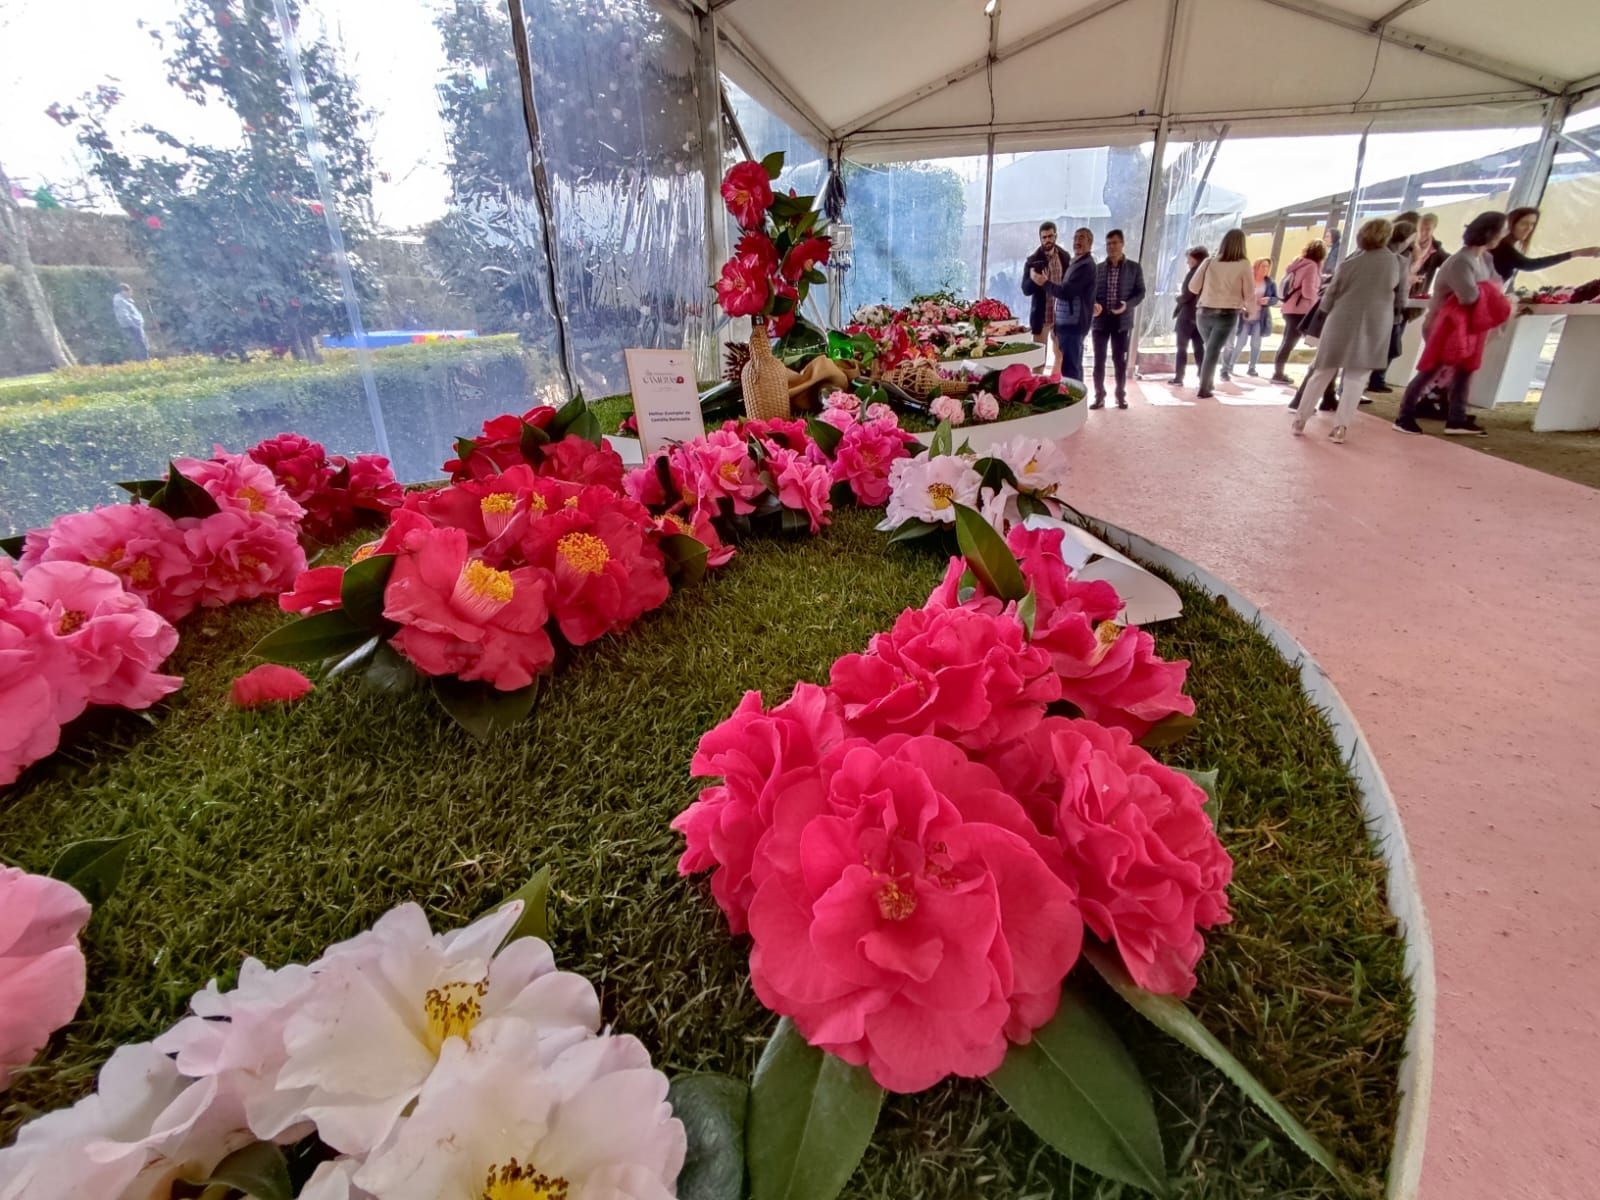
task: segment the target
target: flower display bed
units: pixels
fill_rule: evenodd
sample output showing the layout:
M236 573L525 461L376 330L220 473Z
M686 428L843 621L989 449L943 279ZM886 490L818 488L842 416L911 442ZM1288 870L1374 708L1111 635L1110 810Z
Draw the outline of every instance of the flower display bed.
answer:
M478 744L439 717L424 694L370 697L351 678L325 681L296 708L243 714L227 707L226 691L255 641L286 618L265 603L192 616L172 668L188 678L154 727L130 713L93 716L98 725L24 779L0 807L0 858L42 871L70 841L133 833L125 881L85 932L90 988L80 1017L0 1099L3 1130L84 1094L114 1044L154 1035L179 1017L190 994L215 974L228 981L245 953L273 963L307 960L404 900L420 901L440 928L462 924L521 885L536 865L552 868L555 955L600 988L604 1019L643 1040L668 1074L707 1069L747 1077L773 1023L749 991L745 947L729 937L703 883L673 873L682 842L667 824L696 793L686 768L698 739L754 687L778 697L796 680L824 681L830 666L927 594L946 566L941 552L886 547L873 511L840 509L822 537L748 543L738 567L674 598L627 634L584 646L526 723ZM1408 1008L1399 943L1383 901L1383 869L1366 841L1353 783L1290 666L1228 608L1186 588L1186 616L1160 630L1165 652L1189 658L1200 727L1165 759L1221 771L1217 825L1236 863L1233 924L1213 935L1191 1006L1358 1178L1359 1190L1380 1195L1396 1101L1395 1082ZM1093 1196L1116 1189L1049 1151L976 1082L888 1100L872 1147L844 1193L852 1197ZM1156 1088L1176 1191L1187 1196L1335 1196L1336 1186L1212 1069L1131 1015L1120 1029Z
M1047 347L1040 345L1034 348L1017 353L956 360L939 365L949 369L967 369L983 372L1002 369L1017 363L1034 369L1046 361Z

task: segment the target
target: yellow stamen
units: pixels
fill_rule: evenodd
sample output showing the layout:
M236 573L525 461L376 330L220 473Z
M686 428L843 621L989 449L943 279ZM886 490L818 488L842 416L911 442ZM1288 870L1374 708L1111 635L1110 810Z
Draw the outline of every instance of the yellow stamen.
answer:
M97 558L87 559L87 565L113 571L127 553L124 545L117 545L108 549L105 554Z
M1096 629L1097 640L1101 646L1109 646L1115 642L1123 629L1113 621L1106 620L1100 623Z
M475 596L501 604L508 602L513 598L515 590L514 583L509 572L498 570L479 559L473 559L464 566L460 579L461 585Z
M140 586L149 585L153 580L153 568L147 556L140 556L130 566L127 571L127 577L133 583Z
M512 1157L506 1164L492 1164L487 1173L481 1200L567 1200L570 1185L564 1177L548 1177L530 1164L525 1166Z
M611 560L608 548L603 538L584 532L572 532L561 537L557 543L557 553L575 570L589 574L599 574Z
M516 499L513 494L496 492L485 496L481 501L480 506L482 513L486 515L491 514L506 515L512 513L515 507Z
M548 505L544 496L536 493L530 497L530 507L535 511L542 513L547 511Z
M885 920L900 921L907 919L915 912L917 905L917 897L914 889L901 887L895 880L887 879L878 889L876 897L880 913Z
M954 503L955 495L954 488L949 483L937 482L930 485L927 490L933 509L938 510L950 508Z
M431 1050L437 1054L444 1041L450 1037L467 1038L482 1013L481 1000L488 988L487 979L474 982L454 981L428 991L424 1001L424 1009L428 1024L428 1042Z
M357 548L352 557L352 563L359 563L372 556L377 550L379 543L375 541L366 543Z
M577 496L570 496L563 502L565 508L577 508L579 501Z
M265 511L266 503L260 492L248 485L241 488L236 495L237 499L244 503L249 512L256 513Z
M733 461L728 461L721 464L717 471L720 477L730 483L739 483L740 469L740 464Z
M61 637L70 635L83 625L86 619L86 614L77 610L68 610L63 613L58 625L58 633Z

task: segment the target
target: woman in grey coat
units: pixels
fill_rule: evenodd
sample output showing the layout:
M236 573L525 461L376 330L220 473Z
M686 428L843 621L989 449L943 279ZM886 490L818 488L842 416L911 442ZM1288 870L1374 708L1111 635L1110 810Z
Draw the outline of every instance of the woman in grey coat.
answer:
M1391 332L1404 310L1407 273L1400 259L1386 249L1394 226L1388 219L1372 219L1362 225L1357 236L1359 250L1342 263L1320 298L1320 310L1325 317L1314 362L1303 391L1305 399L1295 413L1292 431L1301 436L1311 415L1313 399L1321 394L1339 371L1343 372L1334 427L1330 435L1333 442L1343 443L1360 402L1363 386L1372 371L1387 367Z

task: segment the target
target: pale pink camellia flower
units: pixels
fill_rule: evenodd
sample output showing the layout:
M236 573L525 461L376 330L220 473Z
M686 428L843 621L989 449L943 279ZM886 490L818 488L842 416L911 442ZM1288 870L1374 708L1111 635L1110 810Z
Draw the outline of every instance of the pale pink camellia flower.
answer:
M88 512L62 515L45 528L28 532L20 564L24 573L40 563L59 561L82 562L114 573L128 591L142 598L152 610L174 623L190 613L198 603L198 584L182 531L169 515L142 504L107 505Z
M898 418L894 410L890 405L880 402L876 402L867 406L864 419L873 423L885 422L894 424L898 429Z
M844 411L854 414L859 414L861 409L861 401L859 397L852 393L842 390L834 390L824 397L824 404L827 409Z
M598 1031L601 1011L593 986L581 976L556 970L548 945L530 936L502 944L522 912L522 901L515 901L447 935L432 933L421 907L406 903L384 915L373 928L331 948L312 968L317 980L284 1026L285 1059L275 1081L277 1089L306 1089L299 1115L315 1123L320 1139L344 1154L366 1154L382 1143L434 1073L451 1044L484 1045L507 1020L529 1028L518 1033L532 1041L528 1052L546 1061Z
M76 562L44 562L30 569L20 581L23 600L37 605L45 615L49 634L59 640L72 664L72 674L58 681L57 695L81 697L81 704L113 705L131 709L145 709L182 686L182 677L160 674L156 670L175 650L179 637L172 625L123 588L115 574Z
M819 533L821 527L830 523L831 504L829 496L831 473L827 467L809 461L799 452L775 447L768 450L768 465L777 488L777 498L784 508L804 513L808 519L811 534Z
M268 518L297 531L305 511L278 482L270 468L245 454L229 454L221 445L215 446L213 459L177 458L172 463L186 478L202 487L222 507Z
M411 1113L398 1124L394 1136L355 1173L354 1185L386 1200L556 1200L670 1200L686 1154L686 1134L667 1100L668 1078L652 1067L649 1053L635 1037L614 1035L587 1038L550 1059L534 1026L509 1018L468 1041L452 1040L443 1047Z
M934 399L929 410L932 417L940 421L948 421L952 427L963 425L966 418L964 405L960 398L942 394Z
M293 668L277 664L267 663L256 667L235 679L230 686L230 702L236 707L246 709L256 708L272 703L291 703L297 701L314 689L309 678Z
M941 455L936 457L921 456L896 460L891 464L889 474L890 493L887 506L885 526L895 527L912 518L931 522L954 523L956 504L972 505L977 499L983 481L967 459L958 455Z
M1046 706L1061 696L1061 687L1045 650L1027 643L1021 623L1012 615L991 615L963 607L942 610L908 609L901 614L890 631L874 635L865 653L844 655L831 666L830 689L839 701L848 734L875 738L898 734L941 736L972 750L1019 737L1044 719Z
M21 589L9 560L0 559L0 787L14 782L26 767L54 752L59 743L61 725L82 710L82 692L75 684L75 672L63 645L49 633L47 617L38 605L21 602ZM64 683L72 685L66 695L57 694Z
M198 580L200 603L203 607L220 607L266 595L274 595L292 586L297 577L306 569L306 559L294 527L264 514L253 514L239 507L227 508L204 518L183 518L179 523Z
M73 1019L85 991L87 967L77 938L90 916L90 905L74 888L60 881L9 867L0 867L0 1091L8 1085L10 1070L29 1063L55 1031Z
M697 800L674 819L670 826L684 835L687 845L678 863L678 873L687 876L712 867L711 891L735 935L746 931L748 906L756 888L752 876L760 843L771 826L776 799L789 784L814 788L814 767L823 754L843 739L843 727L834 698L826 689L804 682L797 684L789 699L766 711L759 691L747 691L733 713L701 737L690 767L694 777L720 777L723 782L702 789Z
M775 814L773 839L790 845L763 857L749 913L752 985L764 1005L792 1018L807 1041L869 1070L879 1085L896 1092L918 1092L951 1075L982 1077L999 1067L1010 1041L1024 1041L1056 1012L1061 983L1081 951L1083 924L1072 888L1050 864L1060 854L986 768L943 739L893 737L878 742L847 739L815 766L816 787L786 791Z
M856 413L849 409L841 407L828 407L816 418L822 422L844 433L858 424L858 418Z
M401 624L391 643L424 673L487 681L499 690L515 690L527 686L554 661L554 648L544 626L549 618L546 596L549 581L545 572L531 567L500 570L469 554L467 534L457 528L430 528L409 534L398 552L385 592L384 617Z
M990 452L1010 467L1017 480L1017 487L1021 491L1044 496L1057 496L1065 489L1069 471L1069 463L1058 442L1052 439L1018 435Z
M245 1124L240 1102L213 1079L192 1081L182 1076L171 1059L148 1042L117 1047L100 1072L96 1091L70 1108L50 1112L22 1127L13 1145L0 1151L0 1200L70 1200L105 1197L120 1200L165 1200L181 1178L206 1176L226 1155L256 1140Z
M314 567L300 573L292 589L279 593L278 604L282 611L310 615L342 607L341 591L345 568L335 565Z
M1049 828L1066 853L1071 875L1077 880L1084 919L1098 937L1113 942L1136 983L1153 992L1186 997L1195 985L1194 967L1205 947L1201 931L1230 921L1227 892L1233 865L1204 809L1206 793L1191 780L1156 761L1123 730L1106 728L1090 720L1053 717L991 761L1009 790L1051 800Z
M986 392L979 392L973 399L973 413L975 420L989 422L997 419L999 415L999 401L993 394Z

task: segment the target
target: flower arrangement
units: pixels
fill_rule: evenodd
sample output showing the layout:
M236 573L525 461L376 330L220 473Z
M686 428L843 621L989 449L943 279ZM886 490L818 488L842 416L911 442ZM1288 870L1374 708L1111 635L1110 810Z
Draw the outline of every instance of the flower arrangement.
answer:
M30 1062L53 1033L71 1020L84 996L87 969L78 937L91 914L86 898L67 882L0 865L0 911L6 918L0 925L0 1091L8 1086L11 1071Z
M783 1019L755 1074L746 1133L757 1200L794 1186L792 1170L756 1164L757 1151L780 1158L802 1136L845 1157L807 1196L827 1200L838 1194L871 1137L883 1091L917 1093L953 1076L984 1078L1049 1145L1100 1174L1163 1195L1168 1188L1155 1109L1131 1056L1074 977L1092 969L1140 1011L1221 1066L1332 1172L1338 1170L1299 1124L1277 1106L1177 1000L1191 991L1206 932L1228 922L1232 864L1208 813L1211 777L1164 766L1136 738L1156 743L1156 711L1193 711L1181 691L1186 662L1083 669L1081 635L1118 646L1125 631L1104 628L1121 603L1108 584L1076 581L1059 557L1060 531L1012 530L1009 548L972 507L958 507L961 553L923 609L909 609L862 652L835 661L827 685L799 684L775 706L754 691L701 740L690 771L709 783L672 824L685 838L680 874L710 873L710 892L734 934L750 936L750 979L757 998ZM797 1133L778 1105L798 1093L809 1101L808 1128ZM932 460L942 472L967 468L947 455Z
M557 969L543 935L542 894L534 906L517 898L459 930L434 934L420 906L406 903L311 963L271 969L248 958L230 990L211 983L192 997L190 1014L152 1042L120 1046L101 1070L96 1091L69 1109L49 1113L25 1125L0 1160L8 1196L167 1196L175 1186L275 1196L320 1200L366 1195L421 1200L514 1200L602 1195L643 1200L671 1196L688 1148L685 1131L668 1100L669 1084L638 1039L601 1029L599 997L586 978Z
M832 241L818 226L819 213L813 206L814 198L775 192L771 185L782 171L784 154L776 151L759 162L746 160L731 167L721 183L721 195L742 233L714 286L719 304L729 317L747 316L768 322L769 335L779 338L789 331L811 285L825 281L820 267L828 262Z
M974 507L1000 533L1031 516L1059 516L1068 473L1066 456L1055 439L1018 435L981 456L965 448L953 449L952 417L960 412L963 402L954 396L935 399L932 414L943 419L924 455L895 461L890 470L887 512L879 528L891 534L891 542L903 542L953 529L960 507ZM974 408L987 394L981 393L974 401Z

